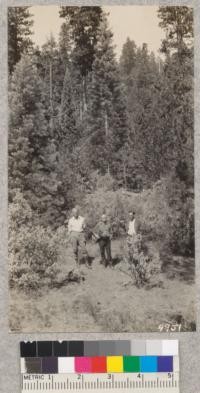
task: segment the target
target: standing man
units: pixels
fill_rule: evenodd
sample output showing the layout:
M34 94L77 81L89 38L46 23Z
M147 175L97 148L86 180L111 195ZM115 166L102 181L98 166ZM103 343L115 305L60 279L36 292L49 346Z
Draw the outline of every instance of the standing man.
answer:
M138 223L136 220L134 211L130 211L129 214L129 221L127 230L126 247L128 256L128 260L129 262L133 259L133 255L136 250L138 250L139 243L141 243L141 237L138 233Z
M135 213L134 211L130 211L129 214L129 219L127 231L126 246L128 255L128 259L130 262L132 254L132 253L136 239L136 224Z
M70 240L73 250L75 258L76 263L79 267L80 263L81 255L86 261L86 265L89 269L90 267L88 259L88 254L86 248L86 243L84 231L86 227L85 220L85 218L80 215L79 214L79 209L80 208L76 207L72 210L72 216L69 220L68 225L68 232L70 236Z
M101 262L105 267L110 266L112 266L111 245L111 241L112 235L111 230L111 226L108 221L107 218L106 214L103 214L100 221L97 225L95 230L95 234L97 235L100 251L101 257Z
M138 230L135 217L135 213L134 211L130 211L129 214L129 219L128 228L127 235L131 237L135 237L137 233L137 228Z

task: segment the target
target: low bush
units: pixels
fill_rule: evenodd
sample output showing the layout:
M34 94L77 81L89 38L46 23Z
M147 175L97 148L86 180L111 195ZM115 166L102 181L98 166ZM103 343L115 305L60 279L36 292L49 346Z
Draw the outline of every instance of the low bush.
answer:
M165 242L165 246L167 245L173 254L177 255L190 256L194 256L195 241L194 230L194 205L193 190L186 188L185 183L172 177L168 187L166 195L169 205L171 209L170 214L168 218L169 226L168 232L166 234Z
M37 289L45 285L50 285L52 281L59 271L57 263L59 254L59 249L50 229L43 228L39 226L31 227L21 226L19 230L10 235L9 246L9 252L10 272L9 277L11 286L16 286L24 290Z
M124 234L125 230L125 223L127 218L127 214L125 206L124 199L119 191L107 191L100 189L95 192L86 196L82 204L83 213L86 217L87 222L90 228L94 228L100 219L102 214L106 213L111 223L113 229L113 233L114 237L120 236L120 235Z
M52 229L33 224L34 221L33 214L27 202L20 193L16 193L16 195L9 207L9 276L10 286L22 289L26 292L48 286L56 285L68 277L70 282L78 277L72 276L72 268L73 264L69 262L64 272L60 262L61 256L60 246L68 243L65 226L61 227L56 231L52 231Z
M138 288L144 286L149 288L153 286L159 286L162 284L160 278L161 268L161 264L159 256L157 253L150 251L144 241L141 235L137 235L136 237L127 239L125 250L125 262L128 263L130 272L134 283Z

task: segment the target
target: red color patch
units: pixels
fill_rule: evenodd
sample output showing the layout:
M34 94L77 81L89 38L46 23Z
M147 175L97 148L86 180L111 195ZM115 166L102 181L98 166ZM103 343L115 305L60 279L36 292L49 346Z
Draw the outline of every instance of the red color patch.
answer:
M94 357L90 358L92 359L92 372L95 373L107 373L107 368L106 357L102 356L98 356L100 357Z

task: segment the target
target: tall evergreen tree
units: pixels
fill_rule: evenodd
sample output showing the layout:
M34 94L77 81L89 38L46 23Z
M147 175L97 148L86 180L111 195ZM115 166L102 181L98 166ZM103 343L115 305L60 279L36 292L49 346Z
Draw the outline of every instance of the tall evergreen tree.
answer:
M59 36L59 50L63 63L66 66L70 62L70 58L72 50L72 45L71 28L69 24L65 22L61 25Z
M47 126L44 114L42 91L42 85L41 81L38 77L36 68L32 64L28 56L22 56L21 61L17 64L16 69L12 76L9 88L9 106L10 110L9 129L9 153L10 157L9 166L9 174L12 178L11 184L23 191L28 188L28 178L31 171L32 160L36 153L44 142L47 131Z
M126 51L126 62L129 63L128 56L130 56L130 61L132 65L130 73L127 79L127 71L122 72L122 77L125 84L127 99L127 106L129 114L130 128L127 168L127 175L129 179L129 186L133 187L137 183L136 180L137 176L142 176L144 182L151 182L156 180L159 175L161 169L158 165L158 157L154 150L156 150L160 144L157 127L159 130L159 117L157 109L159 99L160 81L159 68L153 55L149 53L147 45L143 44L142 48L135 48L134 62L131 61L133 57L131 51ZM121 62L125 60L123 51L121 58Z
M126 76L127 80L129 76L130 77L132 71L135 65L136 61L136 45L134 41L129 38L127 38L127 39L124 45L123 44L122 52L120 58L120 69L122 74L125 79Z
M94 60L95 52L95 46L97 42L97 35L100 22L101 21L102 11L101 7L91 6L82 7L62 6L60 10L60 17L65 18L67 23L71 28L71 34L74 44L73 57L75 64L79 66L81 75L86 76L91 69Z
M22 53L27 52L32 48L32 42L31 38L32 32L31 28L33 24L32 16L29 9L31 7L25 7L19 6L21 7L9 7L8 10L8 59L9 73L13 72L14 67L16 63L20 60Z
M52 34L50 36L42 47L41 52L41 60L43 67L43 79L45 83L46 104L48 109L48 113L49 119L53 123L53 119L58 115L61 102L61 98L63 87L64 78L65 74L66 64L63 63L60 52L59 47L54 38ZM55 129L55 124L52 124L52 133L54 133L53 127Z
M16 67L11 79L9 90L9 106L10 110L9 129L9 181L10 199L18 188L29 202L31 207L43 216L43 223L54 222L55 217L59 216L59 210L63 202L62 198L58 195L57 191L59 186L56 169L57 157L57 150L56 145L51 136L47 121L45 117L45 110L43 92L43 84L38 75L37 69L30 57L23 55Z
M72 47L71 56L71 61L73 65L75 79L78 92L79 106L80 122L84 122L84 115L87 110L88 98L89 73L91 72L95 54L95 48L97 41L98 30L102 15L102 11L101 7L92 6L80 7L62 6L60 10L60 16L65 19L66 28L71 34Z
M165 7L160 7L158 11L158 15L161 20L159 25L164 29L166 33L166 37L163 41L161 50L165 53L168 51L170 52L175 50L179 54L181 55L185 48L186 48L192 44L193 34L193 9L189 7L185 6L169 6Z
M51 34L41 49L39 48L35 48L34 53L34 62L37 67L39 76L43 81L43 94L45 97L45 102L46 116L49 123L51 127L51 136L57 140L60 138L59 119L60 109L65 75L66 67L69 67L70 62L69 58L69 54L65 49L60 47L60 42L57 44L52 34Z
M116 176L117 172L116 167L116 163L118 159L118 152L127 140L127 122L126 103L123 95L118 66L115 59L115 55L112 40L112 34L108 26L108 22L104 14L98 33L95 58L93 63L92 78L90 89L90 98L88 118L89 124L89 132L91 136L92 152L91 158L93 167L99 169L103 172L110 171Z
M166 32L166 37L163 42L162 46L162 50L166 55L166 60L164 70L164 76L165 88L163 89L162 100L167 103L163 111L163 117L167 120L165 124L166 132L171 132L171 137L176 147L173 151L173 163L179 177L192 185L193 179L193 170L194 126L193 111L194 107L193 96L193 18L193 12L190 7L160 7L158 13L161 20L160 25Z
M61 132L60 139L62 144L65 148L68 155L74 150L78 141L77 113L75 99L74 94L74 90L71 75L68 67L66 67L65 77L63 87L61 102L59 120L60 118L60 134Z

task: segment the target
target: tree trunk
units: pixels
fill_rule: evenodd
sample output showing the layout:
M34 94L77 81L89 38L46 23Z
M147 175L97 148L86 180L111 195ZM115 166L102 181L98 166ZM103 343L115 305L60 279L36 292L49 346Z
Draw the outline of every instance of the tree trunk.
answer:
M49 70L50 82L50 87L49 91L50 95L50 124L51 136L53 136L53 86L52 69L52 61L50 60Z
M123 160L123 171L124 183L125 191L127 188L127 181L126 168L126 164Z
M82 99L80 96L80 120L82 121L83 120L83 116L82 103Z
M107 112L105 110L105 131L106 141L106 145L108 145L108 139L109 135L108 122ZM110 167L109 162L109 158L107 155L107 172L110 176Z
M83 104L83 112L87 112L87 106L86 91L86 77L84 76L82 80L82 88Z

